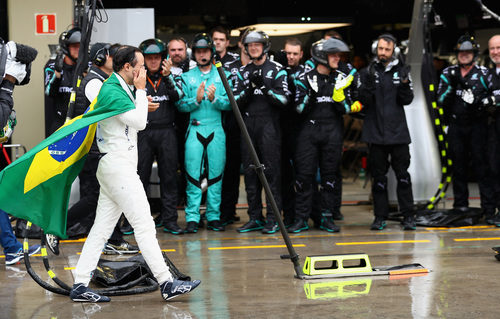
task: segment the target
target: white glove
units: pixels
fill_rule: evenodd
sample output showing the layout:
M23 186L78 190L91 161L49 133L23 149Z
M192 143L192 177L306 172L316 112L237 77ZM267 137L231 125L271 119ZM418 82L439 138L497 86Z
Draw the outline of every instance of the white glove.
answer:
M6 61L6 69L5 73L12 76L18 80L16 84L20 84L24 79L27 73L26 70L26 65L20 62L16 61L17 47L15 42L9 41L6 45L8 51L8 55Z
M307 75L307 79L313 91L317 93L318 92L318 88L317 77L315 74L312 79L308 76Z
M467 89L462 92L462 98L465 103L472 104L474 101L474 96L471 89Z

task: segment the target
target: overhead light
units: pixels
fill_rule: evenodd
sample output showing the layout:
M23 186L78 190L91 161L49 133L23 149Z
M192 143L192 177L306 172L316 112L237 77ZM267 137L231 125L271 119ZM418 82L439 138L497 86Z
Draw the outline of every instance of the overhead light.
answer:
M264 31L268 36L285 36L294 35L312 32L320 30L324 30L337 28L351 25L351 23L308 23L305 21L309 21L312 19L309 17L303 17L300 19L306 23L263 23L255 24L237 28L231 31L231 36L237 37L240 35L240 31L249 28L254 28L258 30Z

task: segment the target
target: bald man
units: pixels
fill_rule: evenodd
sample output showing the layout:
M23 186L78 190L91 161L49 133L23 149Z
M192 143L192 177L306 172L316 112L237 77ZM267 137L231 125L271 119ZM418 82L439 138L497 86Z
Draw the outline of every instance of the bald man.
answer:
M493 152L490 162L492 166L491 171L493 176L494 186L494 194L497 211L495 215L490 217L486 216L486 223L500 227L500 215L498 211L500 208L500 131L500 34L491 37L488 43L489 53L490 58L494 65L493 67L489 69L487 79L490 86L489 96L482 100L483 105L489 109L494 119L493 126L495 139L489 144L489 150Z

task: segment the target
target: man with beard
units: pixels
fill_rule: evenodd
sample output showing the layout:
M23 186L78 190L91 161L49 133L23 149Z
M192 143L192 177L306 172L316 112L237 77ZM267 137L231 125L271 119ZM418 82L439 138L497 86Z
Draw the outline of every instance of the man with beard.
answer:
M371 230L383 230L386 226L386 219L389 213L389 205L387 189L387 175L390 164L396 175L399 208L404 217L402 224L404 230L415 230L416 228L411 179L408 169L410 162L409 145L411 141L404 110L404 106L410 104L413 99L413 91L411 83L409 66L405 65L398 57L395 37L390 34L381 34L374 43L373 52L377 57L361 73L361 79L366 115L364 121L361 140L369 144L369 162L372 178L372 186L373 202L375 219L371 226Z

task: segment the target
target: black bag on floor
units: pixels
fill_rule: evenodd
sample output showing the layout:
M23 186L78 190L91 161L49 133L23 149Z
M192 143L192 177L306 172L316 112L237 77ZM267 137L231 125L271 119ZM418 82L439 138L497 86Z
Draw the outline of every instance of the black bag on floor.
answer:
M152 281L157 284L155 279L151 271L147 265L142 255L136 255L124 261L113 261L100 258L96 269L91 280L100 285L106 287L120 287L120 289L128 289L137 285L146 286L150 286ZM191 277L181 273L165 254L163 253L164 260L167 263L174 278L181 280L191 280Z
M469 208L468 212L464 212L457 210L452 209L430 210L422 210L416 212L416 222L418 226L437 227L458 227L471 226L475 225L479 223L482 216L482 209L478 208Z
M16 222L14 229L15 236L19 238L24 238L26 237L30 239L41 239L42 233L42 231L40 227L34 224L33 223L28 231L26 228L27 221L22 219L17 219Z

